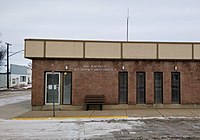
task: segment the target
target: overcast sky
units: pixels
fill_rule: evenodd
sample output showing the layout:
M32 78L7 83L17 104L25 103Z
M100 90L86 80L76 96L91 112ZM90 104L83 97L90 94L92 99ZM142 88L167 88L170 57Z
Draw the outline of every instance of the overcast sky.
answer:
M1 35L0 39L4 42L8 42L12 44L11 48L11 52L15 52L24 49L24 38L46 38L67 39L108 40L126 40L126 24L127 8L130 8L129 37L130 41L187 41L200 41L200 0L0 0L0 31ZM23 51L11 57L11 63L18 64L27 65L28 61L23 58Z

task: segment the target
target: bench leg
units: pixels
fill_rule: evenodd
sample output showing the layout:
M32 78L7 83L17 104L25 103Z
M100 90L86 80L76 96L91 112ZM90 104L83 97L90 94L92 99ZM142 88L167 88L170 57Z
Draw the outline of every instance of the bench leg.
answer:
M89 109L89 105L87 103L86 107L86 111L90 110Z
M102 112L102 105L100 105L100 109Z

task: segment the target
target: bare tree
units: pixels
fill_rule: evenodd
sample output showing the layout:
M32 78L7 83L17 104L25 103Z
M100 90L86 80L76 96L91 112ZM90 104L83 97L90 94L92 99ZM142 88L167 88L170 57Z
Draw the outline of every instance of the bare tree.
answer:
M6 49L3 45L1 40L0 43L0 70L3 65L3 60L6 54ZM1 33L0 35L1 37Z
M29 70L32 70L32 62L30 62L26 65L29 65L27 66Z

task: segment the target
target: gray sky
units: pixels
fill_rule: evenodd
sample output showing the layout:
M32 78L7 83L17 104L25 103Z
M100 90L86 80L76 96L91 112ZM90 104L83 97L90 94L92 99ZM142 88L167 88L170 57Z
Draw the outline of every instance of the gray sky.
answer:
M126 40L126 24L127 8L130 9L129 41L133 41L137 40L142 41L200 41L200 0L0 0L0 31L1 35L0 39L4 42L8 42L12 44L11 48L11 52L15 52L24 49L24 38L53 38L64 39L111 40ZM23 58L23 53L19 53L11 57L11 63L27 65L28 61Z

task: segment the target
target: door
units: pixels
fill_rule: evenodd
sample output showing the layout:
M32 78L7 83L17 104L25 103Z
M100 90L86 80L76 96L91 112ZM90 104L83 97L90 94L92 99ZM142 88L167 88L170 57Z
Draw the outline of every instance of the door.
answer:
M119 75L119 103L122 104L127 104L128 102L128 73L126 72L120 72Z
M137 95L137 103L140 104L144 104L145 102L145 72L138 72L136 73L137 77L137 85L136 83L137 89L136 88Z
M54 103L58 105L59 103L60 105L60 73L56 72L52 75L52 73L51 72L47 72L46 75L46 82L45 86L46 84L45 97L45 102L48 106L48 104L52 104L53 102L53 96L54 98Z
M163 73L161 72L155 72L154 75L154 103L158 104L162 104L163 102Z
M172 81L171 83L172 93L172 103L180 103L180 73L178 72L172 72L171 76L172 80L171 78Z
M64 87L63 92L63 104L71 104L72 90L72 73L70 72L65 72L64 75L64 80L63 89Z

